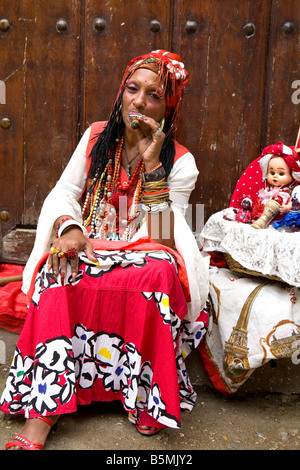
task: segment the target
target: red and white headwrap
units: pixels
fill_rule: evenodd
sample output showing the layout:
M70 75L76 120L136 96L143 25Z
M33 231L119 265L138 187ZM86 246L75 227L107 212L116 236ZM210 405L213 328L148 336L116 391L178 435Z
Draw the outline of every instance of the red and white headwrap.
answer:
M289 147L278 141L276 144L264 148L260 156L250 163L239 179L237 183L230 202L230 207L240 208L241 202L245 196L251 197L252 202L256 200L259 190L265 187L265 182L267 178L267 171L269 160L276 155L281 156L285 161L291 170L292 176L296 182L300 182L300 156L294 149L294 147Z
M145 55L139 56L130 61L126 68L118 95L119 96L125 86L126 82L135 71L140 68L147 68L158 74L157 87L157 92L160 96L163 91L166 101L166 110L165 117L172 115L172 123L176 122L178 115L180 102L183 96L185 87L188 81L189 75L179 55L163 50L155 50ZM163 85L162 92L160 89L161 81Z
M299 155L295 151L293 147L289 147L279 141L275 144L269 146L265 148L262 152L261 157L259 161L263 176L263 180L267 179L267 174L268 164L271 158L278 156L283 158L285 162L290 169L291 170L291 174L295 181L300 182L300 159Z

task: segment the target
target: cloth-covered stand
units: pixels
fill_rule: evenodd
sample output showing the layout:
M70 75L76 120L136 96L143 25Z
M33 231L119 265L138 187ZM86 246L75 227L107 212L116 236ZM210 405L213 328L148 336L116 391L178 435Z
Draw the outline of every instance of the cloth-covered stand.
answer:
M205 368L215 388L224 394L236 392L246 381L255 370L273 359L289 358L296 361L300 353L300 289L282 282L231 271L227 268L216 268L210 277L210 288L211 310L208 322L208 330L200 345L200 351Z
M218 255L217 266L211 267L210 282L210 293L211 307L207 333L199 347L204 364L210 378L216 388L223 393L232 393L237 391L255 370L273 359L289 358L297 364L300 354L300 231L292 233L282 230L276 230L271 224L265 229L257 230L249 224L230 219L230 210L239 209L242 198L247 196L254 200L261 185L262 174L258 158L250 164L238 181L229 206L211 216L206 223L200 235L200 241L203 251L210 252L212 256L211 266Z
M235 261L234 266L235 270L239 269L244 272L249 272L259 275L268 276L274 279L280 280L292 286L300 287L300 232L291 233L284 231L278 231L271 226L262 230L256 230L248 224L239 223L235 221L226 220L224 217L226 211L222 210L214 214L209 218L202 231L201 236L201 242L205 251L212 252L220 252L225 255L230 264L230 258Z

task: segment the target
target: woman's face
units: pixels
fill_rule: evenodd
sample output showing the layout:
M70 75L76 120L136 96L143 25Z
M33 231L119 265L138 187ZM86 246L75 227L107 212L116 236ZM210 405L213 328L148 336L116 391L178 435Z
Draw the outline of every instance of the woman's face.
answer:
M163 119L166 109L166 101L164 95L158 97L157 90L157 74L149 69L140 68L136 70L126 82L122 100L122 117L126 127L131 129L127 118L129 112L140 113L152 118L157 122L159 122Z
M277 187L290 184L293 180L293 177L291 175L290 170L285 161L282 157L277 156L270 159L268 166L267 181L270 184Z

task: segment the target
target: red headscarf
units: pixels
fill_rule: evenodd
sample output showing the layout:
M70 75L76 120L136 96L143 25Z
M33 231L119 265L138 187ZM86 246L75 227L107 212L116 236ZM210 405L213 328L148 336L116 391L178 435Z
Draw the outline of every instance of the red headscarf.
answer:
M230 202L230 207L240 208L240 204L244 197L249 196L253 202L256 200L260 188L263 187L267 178L267 170L269 161L272 157L279 156L283 158L288 166L291 170L291 175L298 184L300 181L300 158L299 153L295 152L294 147L287 146L281 142L277 142L277 143L264 148L260 156L251 163L242 174L237 183Z
M184 89L188 81L188 72L185 70L184 65L179 55L163 50L155 50L145 55L139 56L131 60L127 66L124 74L118 95L118 97L123 90L126 82L135 71L140 68L147 68L158 74L157 87L162 81L166 102L166 108L165 117L172 115L171 123L175 123L178 117L179 105L184 93ZM157 92L161 94L160 90L158 88Z
M299 155L295 151L293 147L287 146L280 141L275 144L269 146L264 149L263 150L261 155L260 164L263 174L263 178L267 178L267 169L270 159L276 156L282 157L289 168L294 179L300 181L300 168Z

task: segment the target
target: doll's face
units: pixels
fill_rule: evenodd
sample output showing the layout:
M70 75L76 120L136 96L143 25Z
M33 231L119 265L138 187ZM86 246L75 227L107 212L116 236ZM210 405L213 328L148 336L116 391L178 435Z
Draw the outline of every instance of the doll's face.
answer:
M277 186L277 187L290 184L293 180L290 170L283 158L278 156L274 156L276 157L271 158L268 165L267 182L273 186Z
M248 198L244 198L241 202L241 207L246 210L251 210L252 206L251 200Z

